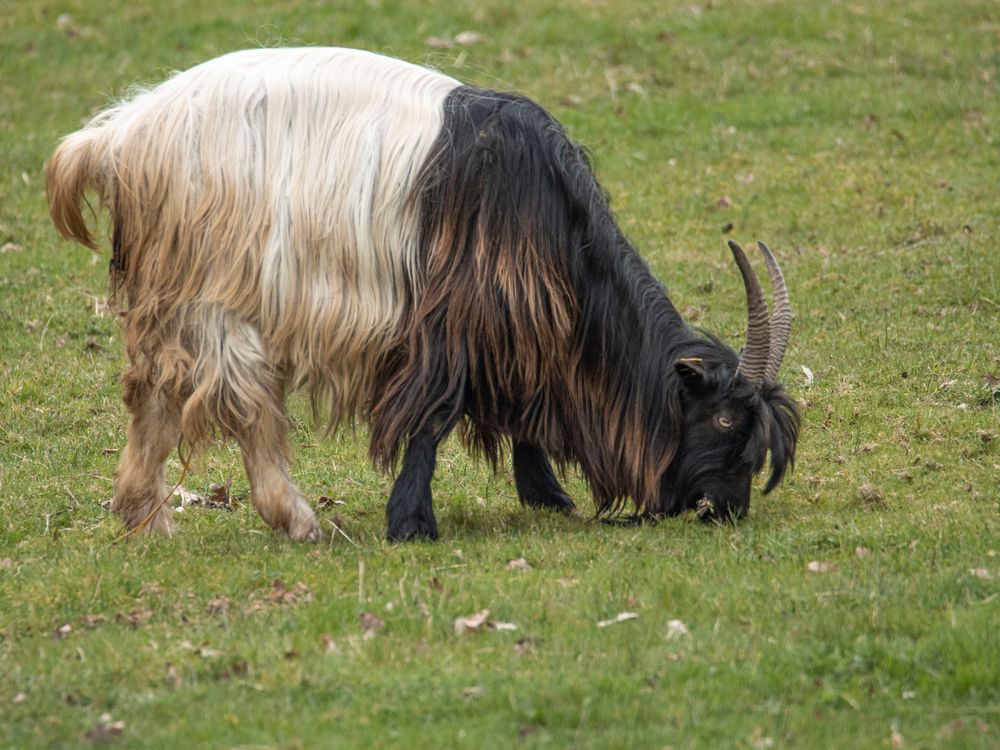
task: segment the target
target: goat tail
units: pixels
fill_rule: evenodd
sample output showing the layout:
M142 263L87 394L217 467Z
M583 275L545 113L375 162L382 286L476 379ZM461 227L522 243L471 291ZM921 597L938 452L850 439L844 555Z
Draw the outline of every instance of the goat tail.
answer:
M90 209L92 215L96 213L86 199L86 192L93 189L99 198L99 206L113 208L110 204L112 198L111 175L113 170L107 130L99 126L92 126L66 136L46 165L45 174L46 193L51 216L56 228L63 237L80 243L92 249L96 249L96 243L84 213L84 206Z

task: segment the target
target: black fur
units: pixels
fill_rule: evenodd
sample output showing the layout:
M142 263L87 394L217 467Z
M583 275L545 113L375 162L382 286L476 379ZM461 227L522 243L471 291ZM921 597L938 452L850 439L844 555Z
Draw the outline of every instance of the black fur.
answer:
M645 516L678 513L708 496L717 515L744 513L749 503L751 476L762 469L769 449L773 460L768 492L793 462L798 423L794 404L778 386L755 387L736 374L738 354L713 337L690 329L618 226L584 152L542 107L521 96L460 87L446 99L442 132L422 170L413 202L422 221L421 256L400 336L380 365L371 412L373 460L389 467L406 445L403 470L391 495L390 538L427 535L434 445L458 425L468 446L496 462L505 445L514 445L515 477L522 502L567 510L572 506L547 463L578 464L591 485L599 512L619 510L629 498ZM711 421L724 408L739 416L729 431L713 430Z

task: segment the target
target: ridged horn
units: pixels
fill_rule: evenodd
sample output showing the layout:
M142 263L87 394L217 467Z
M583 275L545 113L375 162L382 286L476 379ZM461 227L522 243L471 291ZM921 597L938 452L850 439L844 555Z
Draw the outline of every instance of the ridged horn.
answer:
M764 373L764 383L774 383L788 345L791 327L792 313L784 278L777 261L767 245L758 241L758 246L762 253L770 275L772 296L769 332L770 339L769 356Z
M770 359L770 334L768 308L762 288L743 250L736 242L729 240L728 244L741 273L746 291L748 313L747 338L737 371L753 384L758 385L764 381L764 375Z

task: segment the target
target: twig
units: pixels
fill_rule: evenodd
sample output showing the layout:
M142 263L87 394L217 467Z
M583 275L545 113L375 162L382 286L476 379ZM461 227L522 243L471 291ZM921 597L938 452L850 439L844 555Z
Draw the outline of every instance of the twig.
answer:
M332 519L327 519L331 526L347 540L352 545L359 548L359 545L352 540Z

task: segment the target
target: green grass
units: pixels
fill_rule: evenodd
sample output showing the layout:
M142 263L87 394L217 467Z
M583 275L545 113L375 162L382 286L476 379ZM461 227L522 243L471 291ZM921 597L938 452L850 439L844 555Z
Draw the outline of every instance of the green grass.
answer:
M19 747L384 747L999 747L1000 728L1000 393L982 377L1000 374L1000 272L996 261L1000 31L996 4L979 0L891 2L557 2L376 0L336 3L285 0L257 10L229 0L152 3L0 1L0 246L0 442L0 746ZM233 48L276 43L341 44L383 51L440 68L474 83L524 91L548 106L591 151L623 225L684 309L705 326L738 344L745 312L739 278L722 241L764 239L779 252L797 316L783 379L804 406L805 423L796 474L734 529L705 526L684 517L636 530L587 523L587 489L575 475L567 483L585 513L564 519L520 508L507 467L496 477L448 443L434 484L442 542L389 547L382 540L388 481L367 465L364 427L323 440L312 432L303 400L293 399L296 478L306 495L344 501L318 513L347 532L315 548L288 544L269 531L246 503L233 513L192 509L179 515L180 535L114 545L120 524L103 509L126 425L116 380L124 365L114 321L94 306L106 289L106 258L58 241L46 215L41 168L60 135L75 129L111 96ZM248 492L236 450L227 445L209 453L186 483L196 491L231 477L236 496ZM519 630L454 635L453 620L483 608ZM282 604L267 600L274 579L304 584L313 596ZM468 30L484 34L477 45L439 50L424 42ZM105 713L126 724L119 739L94 735ZM366 640L358 620L374 612L386 626ZM638 619L599 629L595 623L626 610ZM684 621L689 637L667 638L671 619ZM506 562L524 556L532 569L509 572ZM800 366L816 373L807 387Z

